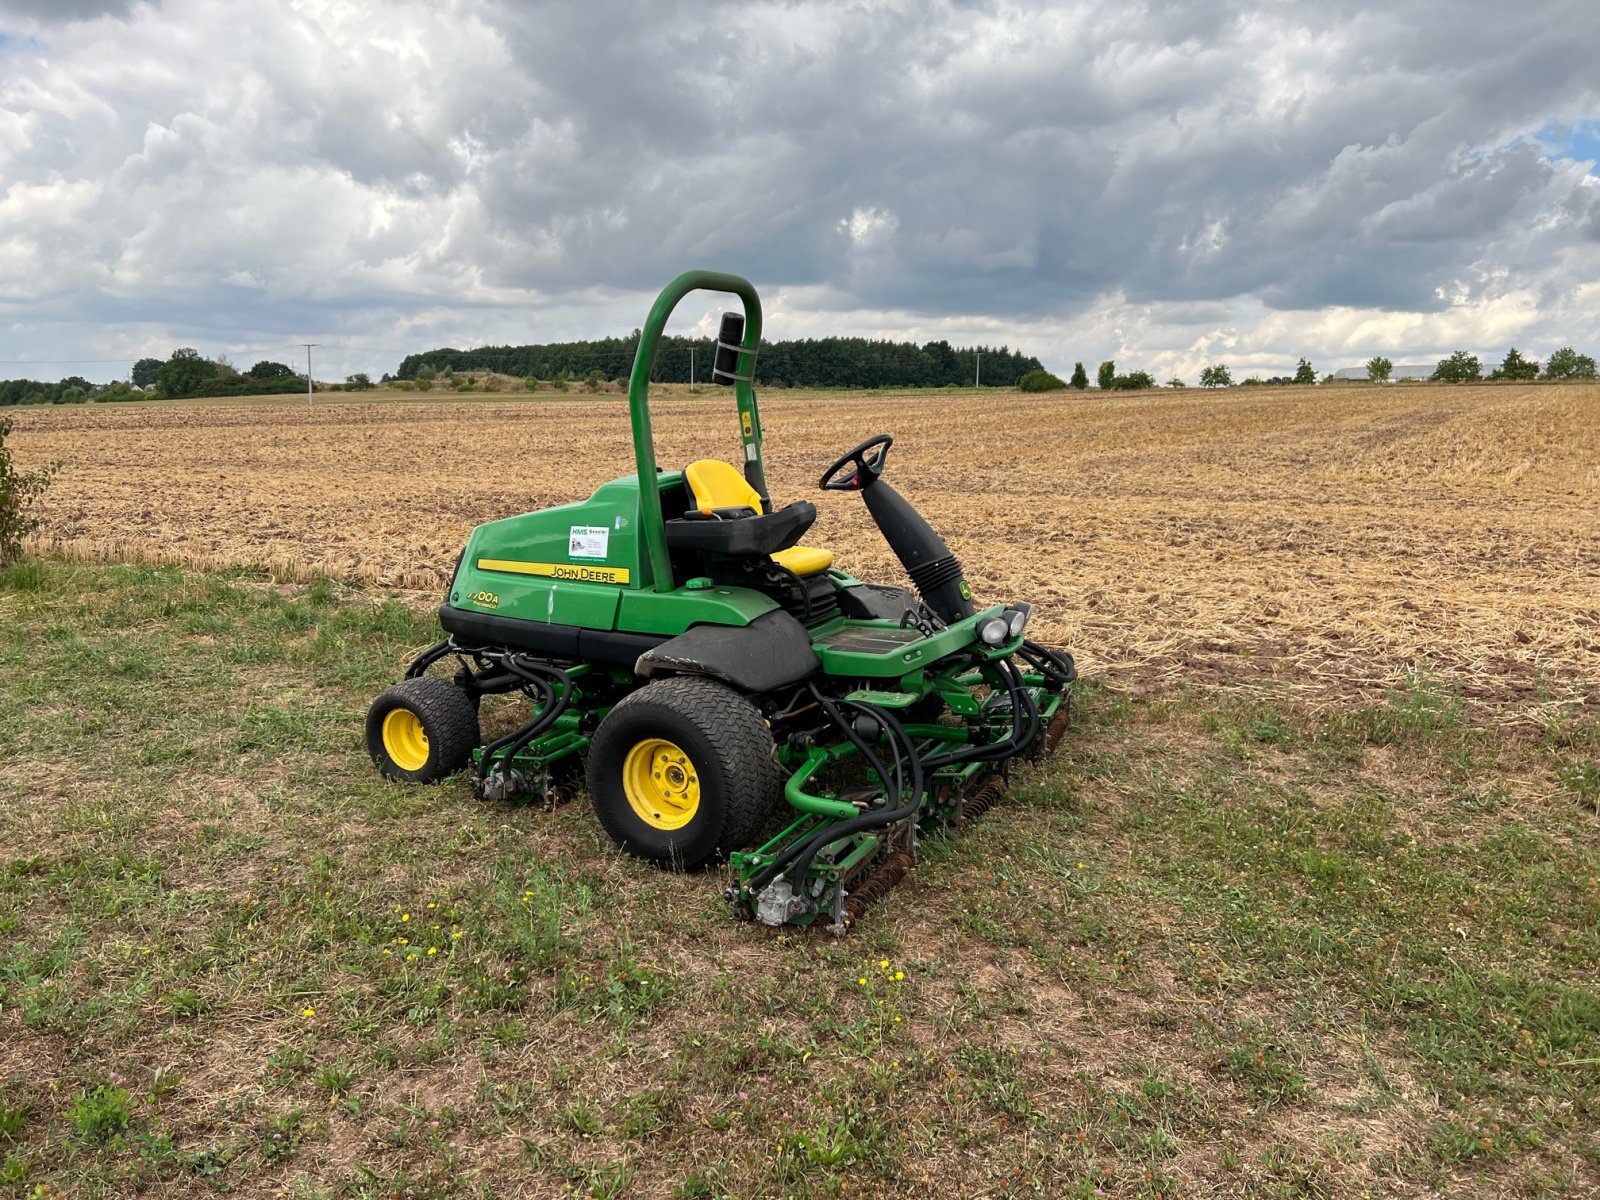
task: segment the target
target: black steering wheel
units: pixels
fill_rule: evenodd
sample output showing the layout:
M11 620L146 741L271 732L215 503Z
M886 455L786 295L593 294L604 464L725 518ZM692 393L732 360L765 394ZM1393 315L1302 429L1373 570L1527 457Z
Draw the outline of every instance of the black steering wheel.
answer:
M865 441L848 451L831 465L822 475L818 484L823 490L858 491L877 480L881 474L894 439L890 434L880 434ZM848 465L855 468L848 478L838 478ZM875 448L877 453L868 457Z

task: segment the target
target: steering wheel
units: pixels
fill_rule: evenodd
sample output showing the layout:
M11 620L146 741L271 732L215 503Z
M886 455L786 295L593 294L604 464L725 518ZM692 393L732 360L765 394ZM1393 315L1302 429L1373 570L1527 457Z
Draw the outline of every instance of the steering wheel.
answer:
M861 443L844 454L823 473L818 485L824 490L847 491L858 491L876 481L882 473L888 453L894 439L890 434L880 434ZM853 474L845 478L838 478L847 466L854 466ZM875 448L877 453L868 457Z

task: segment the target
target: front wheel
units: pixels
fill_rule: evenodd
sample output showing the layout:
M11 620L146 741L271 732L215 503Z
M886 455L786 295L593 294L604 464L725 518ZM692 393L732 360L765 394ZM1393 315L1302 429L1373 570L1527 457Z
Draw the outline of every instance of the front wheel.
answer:
M693 676L655 681L629 694L613 708L597 730L588 752L588 788L597 818L610 837L629 853L656 864L677 869L693 868L752 843L771 813L780 783L772 735L751 701L722 684Z
M370 755L383 777L399 782L434 783L465 767L480 740L477 710L465 692L454 684L438 678L425 676L405 680L386 690L371 705L366 722L366 744Z

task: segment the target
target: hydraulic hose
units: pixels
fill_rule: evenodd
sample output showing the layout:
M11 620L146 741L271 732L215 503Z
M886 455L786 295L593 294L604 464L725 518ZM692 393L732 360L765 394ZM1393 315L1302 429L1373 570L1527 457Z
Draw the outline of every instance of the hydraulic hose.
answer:
M571 679L564 671L552 666L521 661L515 655L508 655L502 660L506 670L539 693L538 710L531 720L484 748L478 766L478 779L486 779L491 763L497 758L507 766L534 740L545 732L568 706L573 686Z
M1001 741L979 745L970 745L932 756L922 762L923 769L930 771L958 763L990 761L1011 757L1026 748L1038 734L1039 721L1037 707L1029 696L1015 667L1008 661L1001 661L995 665L1005 679L1013 715L1012 735ZM1019 720L1027 721L1025 733L1019 729Z
M926 776L933 771L960 762L989 761L1013 756L1026 748L1039 733L1039 712L1013 663L1002 661L996 665L1004 679L1013 714L1012 736L998 742L961 748L923 759L899 720L886 711L857 701L832 701L811 684L810 689L817 703L884 782L886 803L883 808L827 825L795 845L785 848L747 886L752 893L760 892L781 876L802 882L816 854L827 844L856 833L889 825L914 815L921 804ZM896 752L892 777L870 745L855 730L840 708L856 709L881 725ZM910 801L901 802L909 784Z
M884 808L825 826L804 840L781 851L769 865L748 884L750 891L760 892L782 874L802 881L816 853L829 843L857 832L893 823L915 813L921 802L924 774L915 746L899 721L885 711L863 703L843 700L837 704L826 697L812 685L811 690L817 702L883 781L887 801ZM882 726L897 752L892 775L869 744L858 734L840 710L840 704L860 711ZM909 803L901 803L908 783L911 799ZM902 769L902 761L909 763L909 779Z

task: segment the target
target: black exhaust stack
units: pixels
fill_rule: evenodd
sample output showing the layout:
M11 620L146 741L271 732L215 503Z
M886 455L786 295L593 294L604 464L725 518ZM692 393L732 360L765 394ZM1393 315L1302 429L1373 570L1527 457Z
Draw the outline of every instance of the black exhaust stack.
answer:
M972 615L976 610L960 563L943 539L895 489L880 478L870 477L863 481L862 494L869 511L924 601L945 623L950 624Z

